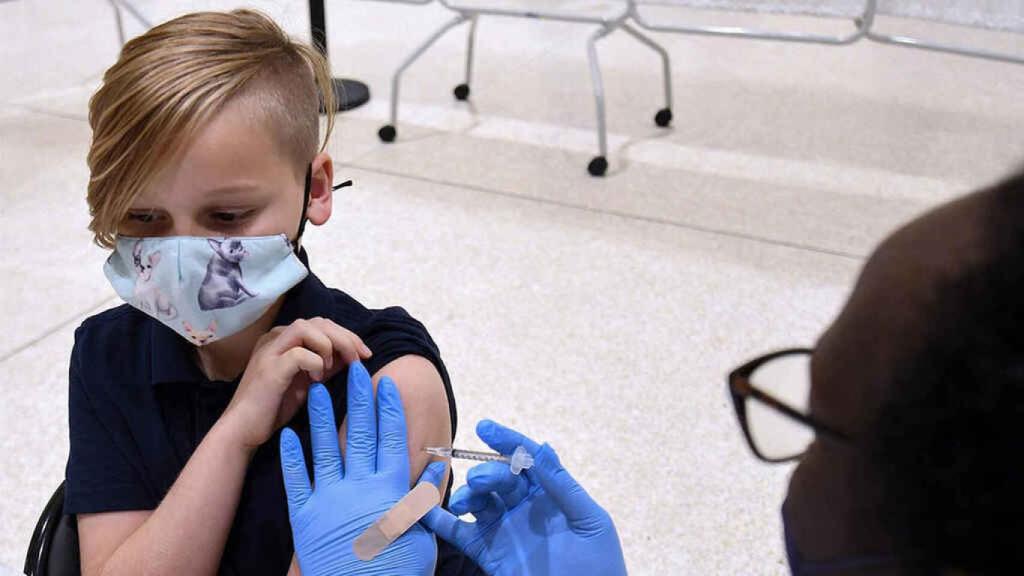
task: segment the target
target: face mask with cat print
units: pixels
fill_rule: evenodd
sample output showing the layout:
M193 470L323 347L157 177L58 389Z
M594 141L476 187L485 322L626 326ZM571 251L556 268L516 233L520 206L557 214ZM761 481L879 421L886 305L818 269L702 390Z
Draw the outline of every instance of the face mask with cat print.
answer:
M119 237L114 251L105 263L104 272L119 296L131 305L163 323L195 345L201 346L229 336L251 325L281 296L305 277L309 271L295 253L292 245L285 234L271 236L217 238L184 236L140 238Z

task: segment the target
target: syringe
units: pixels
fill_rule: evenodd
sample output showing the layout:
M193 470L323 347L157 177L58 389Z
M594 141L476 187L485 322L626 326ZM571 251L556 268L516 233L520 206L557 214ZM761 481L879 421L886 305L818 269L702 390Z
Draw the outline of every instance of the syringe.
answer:
M533 459L523 446L518 446L511 456L506 456L496 453L474 451L445 447L428 447L424 449L429 454L440 457L471 460L485 462L495 461L508 463L513 474L519 474L521 470L528 469L534 464Z

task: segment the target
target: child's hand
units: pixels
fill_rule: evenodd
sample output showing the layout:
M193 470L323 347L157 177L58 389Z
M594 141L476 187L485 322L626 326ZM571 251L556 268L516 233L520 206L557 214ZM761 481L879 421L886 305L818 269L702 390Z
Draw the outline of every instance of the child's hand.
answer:
M371 357L371 352L358 336L329 320L317 317L309 320L300 319L287 326L275 327L258 340L239 385L222 418L228 421L246 448L254 449L268 440L274 432L290 420L305 400L311 383L325 381L351 363Z

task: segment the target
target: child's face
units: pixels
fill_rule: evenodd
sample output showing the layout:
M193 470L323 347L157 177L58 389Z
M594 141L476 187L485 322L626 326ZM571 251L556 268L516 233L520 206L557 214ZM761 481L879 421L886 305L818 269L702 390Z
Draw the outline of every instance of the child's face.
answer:
M284 233L294 241L300 223L304 182L276 146L264 126L252 121L242 102L237 100L228 103L197 135L193 141L156 176L151 186L137 198L119 228L118 233L127 236L262 236ZM324 152L312 159L312 183L307 217L312 224L322 225L330 217L333 170L330 157Z

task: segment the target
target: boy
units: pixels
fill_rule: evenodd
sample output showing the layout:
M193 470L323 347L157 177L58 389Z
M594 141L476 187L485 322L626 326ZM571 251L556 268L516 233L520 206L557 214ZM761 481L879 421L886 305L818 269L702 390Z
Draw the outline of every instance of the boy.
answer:
M324 150L334 124L330 114L319 151L319 91L329 111L334 109L329 68L318 52L291 40L272 20L252 10L188 14L165 23L128 42L90 102L89 203L96 243L114 249L104 271L127 304L87 319L77 331L70 369L70 452L66 475L66 513L77 514L83 574L296 574L277 448L280 427L288 423L308 445L308 422L301 406L311 382L324 381L344 414L346 366L361 359L376 381L386 374L397 383L407 406L411 479L417 479L427 463L424 445L450 445L456 421L450 383L437 348L424 327L399 307L370 311L344 293L325 287L311 272L300 242L306 220L321 226L331 216L333 165ZM463 559L441 545L438 571L461 571Z

